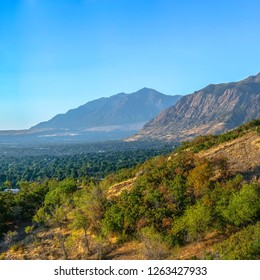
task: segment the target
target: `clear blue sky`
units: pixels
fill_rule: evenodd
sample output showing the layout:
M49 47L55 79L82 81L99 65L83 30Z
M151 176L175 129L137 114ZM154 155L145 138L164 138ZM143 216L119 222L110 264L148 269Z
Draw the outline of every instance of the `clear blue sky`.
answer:
M47 120L58 113L62 113L97 98L123 92L130 93L144 87L150 87L166 94L186 94L191 93L211 83L235 81L260 72L260 1L246 0L105 0L0 0L0 129L18 129L27 128L41 121Z

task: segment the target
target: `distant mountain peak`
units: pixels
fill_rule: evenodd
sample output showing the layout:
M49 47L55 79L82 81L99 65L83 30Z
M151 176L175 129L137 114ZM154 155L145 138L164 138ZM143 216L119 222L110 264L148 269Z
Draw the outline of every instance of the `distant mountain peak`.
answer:
M31 130L48 129L57 130L83 131L104 131L106 138L108 134L107 132L113 130L124 131L124 138L129 130L128 135L138 131L143 125L154 117L163 110L171 106L177 102L181 96L178 95L174 96L165 95L153 89L145 87L133 93L126 93L122 92L112 96L98 99L89 102L77 108L69 110L67 113L57 115L50 120L39 124L31 128Z

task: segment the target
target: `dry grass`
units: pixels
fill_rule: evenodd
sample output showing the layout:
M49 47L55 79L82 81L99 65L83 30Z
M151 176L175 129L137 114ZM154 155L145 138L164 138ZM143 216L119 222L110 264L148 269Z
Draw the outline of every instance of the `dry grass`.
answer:
M143 244L140 242L136 241L132 241L130 242L126 242L114 250L109 254L108 253L107 259L116 260L144 260L145 258L143 254L142 253Z
M200 152L198 156L205 157L212 159L221 158L223 157L227 159L229 164L229 168L232 174L239 173L245 174L250 177L255 176L260 176L259 170L260 166L260 137L256 132L251 132L239 138L222 144L205 151Z
M210 252L213 250L213 246L221 242L225 239L225 236L216 232L212 232L207 235L204 239L198 242L194 242L187 245L175 251L175 255L177 259L184 260L191 259L195 257L197 259L203 259L205 255L206 252Z
M198 242L193 242L183 247L170 249L168 253L169 253L169 257L166 259L172 259L185 260L194 258L199 259L203 259L206 252L211 252L214 246L219 243L223 241L226 237L218 232L212 232L207 235L204 239ZM144 250L143 251L144 245L141 241L132 241L131 242L127 242L121 245L110 253L107 257L107 259L116 260L143 260L147 259Z
M107 199L112 199L119 196L123 191L130 191L132 188L134 184L134 181L138 178L136 177L129 179L125 181L115 184L109 188L107 196Z

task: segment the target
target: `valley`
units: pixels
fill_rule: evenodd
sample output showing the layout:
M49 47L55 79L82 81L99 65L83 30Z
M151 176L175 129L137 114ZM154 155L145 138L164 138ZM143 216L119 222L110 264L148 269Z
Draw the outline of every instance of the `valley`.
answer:
M91 180L78 176L66 176L59 180L55 177L43 180L21 181L19 185L20 191L16 194L7 191L0 193L1 216L0 225L2 233L1 250L1 259L209 259L259 259L259 250L260 226L259 222L260 188L259 173L260 159L259 155L260 125L259 119L217 136L201 136L170 150L157 151L157 156L152 149L141 153L142 160L128 168L116 169L100 180ZM116 152L123 162L128 158L132 162L138 150L131 154L128 150L125 157Z
M110 97L94 100L64 114L60 114L27 130L0 131L0 259L7 259L260 259L260 220L260 132L259 109L260 73L238 82L212 85L186 96L167 96L152 89L144 88L132 94L121 93Z

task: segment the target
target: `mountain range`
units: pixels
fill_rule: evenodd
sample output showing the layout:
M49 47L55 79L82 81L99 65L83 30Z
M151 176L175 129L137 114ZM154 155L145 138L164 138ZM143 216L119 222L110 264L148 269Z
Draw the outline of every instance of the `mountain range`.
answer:
M37 142L86 141L91 142L109 140L144 141L148 140L177 141L184 141L189 140L199 135L212 134L218 134L236 127L246 122L260 117L260 73L255 76L251 76L241 81L217 84L211 84L191 94L183 96L179 95L171 96L163 94L153 89L145 88L131 94L121 93L112 96L91 101L75 109L70 110L66 113L54 116L51 120L40 123L27 130L17 131L0 131L0 143L16 143Z
M181 97L181 95L172 96L163 94L153 89L148 88L144 88L130 94L120 93L112 96L91 101L75 109L69 110L67 113L54 116L51 120L40 123L27 130L15 131L0 131L0 143L12 143L40 142L81 141L90 141L119 140L130 136L139 131L143 126L146 123L162 111L176 103Z
M66 113L57 115L49 121L43 122L31 128L32 130L39 129L61 129L95 131L109 131L115 129L120 129L125 130L127 126L134 128L139 129L147 122L163 110L175 104L181 96L179 95L173 96L165 95L155 90L147 88L144 88L131 94L120 93L107 98L101 98L87 103L75 109L70 110Z
M184 96L173 106L162 112L144 126L142 130L137 134L129 138L127 141L151 139L173 141L185 141L193 138L198 135L213 134L217 134L234 128L252 119L260 118L260 73L255 76L251 76L241 81L228 83L216 84L211 84L204 88L189 95Z

